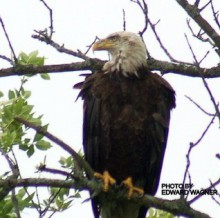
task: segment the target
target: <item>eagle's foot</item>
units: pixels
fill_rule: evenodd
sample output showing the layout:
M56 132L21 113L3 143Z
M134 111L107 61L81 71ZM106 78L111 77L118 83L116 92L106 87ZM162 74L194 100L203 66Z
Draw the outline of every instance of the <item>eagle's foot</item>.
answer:
M136 193L142 196L144 194L144 190L140 188L134 186L132 180L132 179L133 178L129 177L123 181L122 184L126 186L128 190L128 199L130 199L134 193Z
M103 191L106 192L108 191L110 186L115 184L116 182L116 180L110 175L108 171L104 171L103 174L98 173L96 172L94 173L94 177L99 178L97 179L102 179L103 181Z

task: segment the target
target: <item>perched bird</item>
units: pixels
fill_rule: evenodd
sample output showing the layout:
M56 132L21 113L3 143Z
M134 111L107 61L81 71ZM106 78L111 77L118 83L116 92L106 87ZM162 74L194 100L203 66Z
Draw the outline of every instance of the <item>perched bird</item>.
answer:
M105 50L109 52L110 56L110 60L105 63L101 71L90 74L83 82L79 96L84 100L83 142L85 157L91 166L96 171L95 177L103 179L103 188L106 192L112 184L118 184L122 183L128 190L128 199L132 196L134 192L154 195L157 190L160 178L163 160L167 142L171 109L175 107L175 92L168 82L157 74L149 71L147 63L147 54L145 45L141 38L136 34L124 31L125 32L116 32L97 42L93 46L93 51ZM92 198L92 204L94 217L111 218L144 218L148 208L136 204L128 200L124 201L118 200L113 201L107 198L105 194L101 194Z

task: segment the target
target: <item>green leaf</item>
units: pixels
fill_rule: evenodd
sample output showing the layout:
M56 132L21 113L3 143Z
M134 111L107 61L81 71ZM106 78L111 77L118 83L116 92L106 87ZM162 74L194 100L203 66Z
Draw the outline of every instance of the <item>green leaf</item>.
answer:
M39 150L47 150L52 147L50 143L50 142L43 140L39 140L41 141L37 141L36 146Z
M30 146L29 147L27 153L28 157L31 157L34 153L35 149L34 151L34 146L32 145Z
M22 143L20 144L19 145L19 149L24 150L22 151L27 151L29 148L27 144L23 143Z
M31 91L25 90L23 94L24 98L26 99L30 97L31 95Z
M3 97L4 95L4 93L0 91L0 97Z
M68 209L69 208L71 203L73 202L71 201L69 201L65 203L62 205L62 210Z
M36 133L34 139L33 140L34 142L39 141L44 137L42 134Z
M10 90L9 89L8 96L8 97L10 100L15 98L16 96L14 91Z
M41 74L40 73L41 78L45 80L50 80L50 78L49 74L45 73Z
M27 62L29 58L27 54L23 52L21 52L18 57L18 63L21 64L19 62L27 63ZM22 63L22 65L23 65L23 64Z
M19 54L18 59L18 65L28 65L39 66L43 66L44 64L44 62L45 58L43 57L38 57L38 51L36 51L38 50L30 52L28 55L26 53L22 52Z
M31 59L35 59L38 55L39 52L36 50L34 52L33 50L30 54L29 52L28 58Z

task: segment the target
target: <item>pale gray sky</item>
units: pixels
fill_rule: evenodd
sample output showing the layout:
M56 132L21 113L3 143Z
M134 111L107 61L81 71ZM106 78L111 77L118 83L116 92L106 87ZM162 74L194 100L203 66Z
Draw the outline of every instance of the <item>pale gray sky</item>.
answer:
M127 30L137 32L143 28L144 19L138 7L128 0L82 0L78 1L62 0L48 0L47 2L53 10L54 20L54 41L74 50L78 49L85 51L87 46L94 40L95 36L104 37L110 33L123 29L123 16L122 9L125 9ZM211 119L206 116L183 96L188 95L196 101L208 111L214 112L210 99L202 84L202 80L170 74L165 76L177 92L177 107L172 113L169 138L161 180L162 183L182 183L186 162L186 155L190 142L195 142L200 136ZM80 72L69 72L51 75L51 81L45 81L36 76L27 83L26 88L32 91L31 103L35 105L35 111L39 114L44 114L44 123L51 123L48 130L78 150L82 147L81 133L82 119L82 104L80 100L74 103L78 92L72 89L72 85L83 79L78 76ZM31 38L34 29L39 30L49 26L49 13L39 0L8 0L0 2L0 15L3 19L16 53L17 55L22 51L28 53L34 50L39 50L40 55L46 57L46 64L68 63L80 60L70 56L59 53L49 46ZM157 0L148 0L149 6L149 14L153 22L160 21L157 27L163 41L173 56L179 60L192 62L192 57L183 34L189 33L186 23L185 13L174 0L161 1ZM190 169L193 184L199 189L209 186L209 178L214 182L219 176L220 161L215 158L215 154L219 152L219 144L220 138L217 119L203 140L192 152L192 163ZM79 199L67 212L53 216L57 218L63 218L69 216L76 218L92 218L89 203L81 203L84 199ZM210 196L204 196L192 206L197 209L206 212L215 218L220 217L220 207L212 201ZM157 59L168 60L160 48L151 31L147 31L144 38L150 54ZM34 168L44 157L44 153L39 152L33 159L26 158L29 164L25 164L24 176L33 175ZM8 78L0 78L0 91L5 91L19 86L19 80L16 76ZM55 147L47 153L48 166L57 166L60 155L66 156L65 152ZM194 39L190 38L196 53L201 59L209 46L200 44ZM11 56L6 40L0 28L0 54ZM219 100L219 78L208 81L215 96ZM217 65L218 60L212 51L203 65L208 67ZM89 52L89 56L105 59L109 58L105 52L95 53ZM33 212L28 210L22 217L36 217ZM7 67L9 65L0 59L0 68ZM24 162L25 157L21 154L20 163ZM162 196L170 199L178 196ZM160 188L156 196L161 197Z

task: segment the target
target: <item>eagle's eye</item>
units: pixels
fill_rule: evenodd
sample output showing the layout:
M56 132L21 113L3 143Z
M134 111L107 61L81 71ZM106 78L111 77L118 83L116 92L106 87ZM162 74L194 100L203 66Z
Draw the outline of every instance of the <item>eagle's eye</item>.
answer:
M111 35L113 36L109 36L108 39L114 42L118 40L119 39L119 35Z

